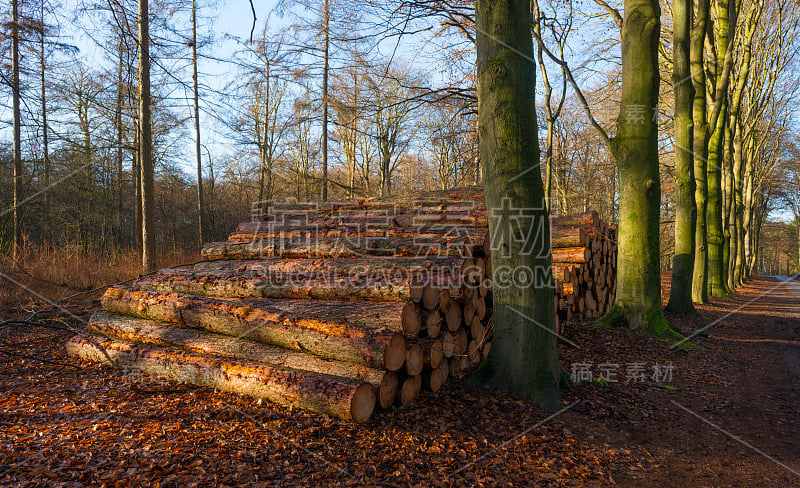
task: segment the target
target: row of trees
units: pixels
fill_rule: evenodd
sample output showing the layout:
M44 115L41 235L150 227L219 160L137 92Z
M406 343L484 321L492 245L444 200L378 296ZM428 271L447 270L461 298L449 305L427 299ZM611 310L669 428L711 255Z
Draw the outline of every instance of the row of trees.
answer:
M141 57L138 3L79 3L74 22L46 0L16 0L17 17L5 24L3 51L11 68L3 86L9 102L18 99L19 117L8 111L20 132L0 155L4 208L11 210L0 216L0 244L9 250L25 236L31 241L48 240L104 250L143 246L143 200L153 201L150 233L157 247L195 248L198 240L220 239L238 220L247 219L252 202L290 197L302 200L364 196L473 184L482 180L476 130L475 9L471 2L384 1L358 5L344 1L282 3L283 18L267 17L264 29L240 41L240 50L219 55L202 14L209 6L152 2L148 18L150 55ZM542 176L551 214L597 209L609 220L618 220L625 189L620 180L618 129L629 125L638 136L645 120L656 120L658 171L650 176L661 185L661 234L675 230L675 244L662 239L660 257L676 269L671 310L691 311L691 300L725 292L745 277L757 258L759 228L778 207L787 208L792 179L781 176L795 159L790 132L795 81L795 13L792 2L675 2L664 11L657 47L658 98L646 104L631 103L621 112L623 56L615 54L623 33L590 39L597 48L581 58L573 25L581 25L584 33L606 21L621 28L624 14L601 2L584 17L561 2L533 1L530 24L534 47L530 60L538 70L536 107L542 151ZM90 38L100 54L87 61L69 42L64 30ZM152 103L141 105L139 60L151 61ZM152 128L153 191L148 199L149 164L143 162L146 125ZM197 67L217 62L235 75L221 84ZM152 108L151 124L141 124L147 108ZM19 69L13 69L14 52L21 53Z

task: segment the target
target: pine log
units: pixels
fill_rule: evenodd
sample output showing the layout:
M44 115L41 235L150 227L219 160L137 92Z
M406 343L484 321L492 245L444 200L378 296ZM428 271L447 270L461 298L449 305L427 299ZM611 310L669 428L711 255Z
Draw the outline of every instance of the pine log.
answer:
M440 335L442 324L442 315L437 311L433 311L428 313L425 319L425 328L423 331L424 333L420 336L431 338L436 338Z
M549 218L551 227L563 227L586 226L595 227L599 221L599 214L595 211L591 211L587 212L554 217Z
M442 379L442 383L444 383L447 379L449 375L449 361L447 360L443 360L440 364L438 368L441 374Z
M442 374L440 370L438 368L434 369L426 370L422 373L422 386L427 390L433 392L439 391L443 383Z
M460 304L454 300L451 300L448 305L447 311L445 317L445 321L448 331L453 332L459 329L461 326L463 318L462 308Z
M404 407L411 405L417 397L421 390L422 386L422 378L420 374L415 376L405 376L401 381L401 386L398 392L398 398L401 406Z
M246 339L235 338L198 329L190 329L166 325L162 322L116 315L103 311L97 311L91 317L87 329L92 334L111 337L136 342L142 342L159 346L179 348L194 353L214 355L253 362L261 362L280 367L302 370L365 381L377 386L381 385L387 372L358 365L324 358Z
M424 364L424 353L422 347L418 344L409 344L407 347L405 365L405 372L411 376L419 375L422 372Z
M295 407L331 415L361 423L368 421L374 410L376 398L373 386L369 383L311 372L224 358L157 346L137 344L122 340L111 340L100 337L74 336L66 344L67 352L72 356L124 369L137 370L156 377L208 387L265 399L281 405Z
M481 320L476 316L473 320L470 329L470 337L475 340L482 341L484 337L486 331L484 326Z
M388 238L360 239L356 242L338 238L322 239L292 239L266 240L250 242L214 242L205 244L201 253L204 259L253 259L278 257L289 258L352 258L362 256L407 256L422 257L445 256L470 256L474 246L473 239L460 237L444 237L440 239Z
M182 293L200 296L232 298L270 298L336 300L347 301L352 300L403 301L411 298L408 282L392 280L377 280L335 276L318 277L296 274L273 273L269 275L253 272L205 271L185 269L164 269L154 274L142 277L135 282L134 286L168 292Z
M335 307L340 316L339 320L328 320L335 315L330 309L321 314L309 314L309 304L284 301L232 301L177 294L170 294L119 286L107 289L102 300L102 306L106 311L134 317L165 321L237 337L245 337L258 341L307 352L327 358L395 371L401 368L406 358L406 341L401 334L381 328L371 328L362 324L356 325L338 306L339 302L323 302ZM370 310L361 310L360 315L370 314Z
M402 329L405 336L410 338L417 337L422 326L422 314L417 304L412 301L408 301L403 307L401 314Z
M423 352L423 365L430 368L437 368L444 358L443 345L441 340L433 340L431 341L421 341L419 344Z
M459 222L449 223L435 222L431 225L424 223L420 225L404 227L396 225L390 216L383 221L376 222L371 218L349 219L327 219L323 222L312 224L302 221L294 223L272 222L264 222L260 228L247 231L238 230L228 235L228 241L251 242L262 240L285 239L323 239L327 238L362 239L390 237L409 238L437 239L447 235L459 235L468 236L474 239L483 239L488 229L473 226L471 220L459 219Z
M199 262L193 266L195 270L243 272L248 271L264 273L308 274L315 276L364 276L394 279L401 282L408 282L415 276L435 276L445 278L453 277L454 288L460 286L460 274L463 258L443 256L439 257L420 257L371 256L351 258L317 258L301 259L269 258L254 260L229 260L223 259Z
M591 262L592 257L591 250L587 247L577 247L573 248L552 249L552 259L554 263L567 263L571 264L575 263L580 264Z
M466 352L470 362L470 366L474 366L481 362L481 343L477 340L471 340L468 345Z
M555 227L551 229L551 248L554 249L558 248L581 247L586 245L588 238L588 230L584 227L577 226L575 227Z

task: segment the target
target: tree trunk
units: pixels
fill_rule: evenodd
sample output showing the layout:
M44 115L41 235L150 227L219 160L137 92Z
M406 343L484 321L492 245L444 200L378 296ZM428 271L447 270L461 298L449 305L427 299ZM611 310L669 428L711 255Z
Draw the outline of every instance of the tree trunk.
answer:
M361 381L259 363L231 360L214 356L186 352L169 348L136 344L126 341L87 336L76 336L67 341L67 351L69 355L109 365L126 370L137 370L156 377L203 386L269 400L280 405L296 407L363 423L371 417L375 404L375 394L373 385Z
M124 48L123 33L119 31L118 50L118 56L116 88L117 89L114 121L116 133L116 142L117 186L116 190L117 208L116 224L117 226L117 245L122 246L123 224L124 220L123 215L123 204L125 200L124 189L124 174L123 165L124 161L123 152L123 134L124 130L122 116L124 96L123 91L123 58ZM132 165L132 171L136 166Z
M41 75L40 79L41 87L42 125L42 139L44 182L49 188L51 175L51 164L49 156L49 136L47 112L48 112L47 99L46 79L45 22L45 2L41 2L41 12L40 19L41 25L40 50L40 67ZM47 191L44 195L45 203L47 200Z
M330 7L329 0L324 0L324 30L323 63L322 114L322 168L321 191L321 201L326 202L328 198L328 87L329 65L329 53L330 33L329 29L330 17Z
M723 110L718 119L716 126L713 130L709 139L707 168L708 198L706 218L708 255L707 270L708 292L710 296L721 297L727 296L727 290L724 282L723 271L724 264L723 260L722 197L721 167L724 142L725 124L727 116L725 108L727 103L723 101Z
M692 153L692 102L694 91L690 76L690 40L691 20L693 13L693 0L675 0L673 7L673 67L672 78L675 100L674 119L675 141L675 185L676 189L675 216L675 251L673 262L669 301L666 308L669 312L696 315L692 300L692 282L694 259L696 213L694 171Z
M200 120L198 76L197 55L197 31L196 8L196 2L192 1L192 53L193 75L193 99L195 138L195 150L197 181L198 234L199 248L201 251L205 240L205 209L203 197L203 186L202 167L201 144Z
M12 263L17 264L22 262L22 231L21 212L22 198L21 194L22 188L22 175L23 171L21 155L21 123L20 100L19 29L18 0L12 0L12 17L11 21L12 49L12 87L13 125L13 189L12 204L13 208L12 217Z
M695 201L697 209L695 232L695 248L692 287L692 300L697 303L708 303L707 266L707 238L706 227L708 132L704 51L704 46L708 25L710 4L709 0L698 0L696 20L692 30L690 51L691 73L694 90L693 111L693 144L695 191Z
M139 126L140 130L139 151L141 178L142 234L142 272L148 273L155 269L155 217L154 194L154 172L152 154L151 99L150 86L149 11L148 0L138 0L139 8L138 18L139 22Z
M661 13L658 0L625 0L622 30L622 92L616 135L611 144L618 168L620 181L616 303L601 320L609 325L624 326L658 335L677 336L663 317L661 300L660 259L660 210L661 194L659 172L657 107L659 95L658 51ZM644 110L645 117L631 116Z
M530 269L551 269L551 259L547 251L550 241L546 201L539 167L540 159L535 103L536 72L530 27L531 10L529 2L524 0L479 0L476 6L480 160L483 164L487 208L492 209L489 223L492 234L501 246L492 246L507 252L492 252L492 269L526 267ZM555 326L554 291L552 287L498 288L494 290L494 321L496 332L493 346L486 361L474 377L477 382L502 391L508 391L552 410L559 409L558 386L561 370L557 357ZM542 239L536 239L530 253L521 252L522 243L510 236L516 231L526 235L541 230ZM520 220L512 218L516 209L532 209L527 229L519 228Z

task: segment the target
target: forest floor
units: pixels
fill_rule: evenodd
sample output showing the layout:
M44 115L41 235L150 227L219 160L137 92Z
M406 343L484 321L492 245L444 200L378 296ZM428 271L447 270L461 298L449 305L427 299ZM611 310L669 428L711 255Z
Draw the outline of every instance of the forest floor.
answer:
M565 369L589 381L562 395L565 410L553 415L516 398L450 381L439 394L423 393L414 407L378 414L364 427L227 393L151 380L67 358L62 343L72 332L58 327L81 329L97 301L69 302L69 311L40 318L54 329L7 324L0 329L0 430L0 485L5 486L403 486L745 486L774 487L800 486L800 282L756 278L728 298L699 308L704 317L690 320L669 317L685 335L703 327L708 333L691 339L703 349L672 351L665 343L622 330L601 329L590 325L568 325L558 348ZM30 300L0 308L0 320L27 317L42 301ZM35 358L18 357L20 351Z

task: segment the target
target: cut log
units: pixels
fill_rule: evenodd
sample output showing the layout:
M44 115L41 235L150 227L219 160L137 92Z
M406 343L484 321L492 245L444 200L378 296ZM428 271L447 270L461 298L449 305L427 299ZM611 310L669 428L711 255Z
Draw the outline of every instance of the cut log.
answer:
M444 383L447 379L449 375L449 361L447 360L443 360L440 364L438 368L441 374L442 379L442 383Z
M435 340L431 341L423 341L419 343L423 351L423 363L426 367L433 368L437 368L444 358L442 340Z
M438 288L431 285L426 285L423 290L422 295L422 299L421 301L424 308L428 310L433 310L439 305L440 292Z
M434 311L427 314L425 321L425 327L423 336L430 338L435 338L439 337L441 331L442 321L442 315L438 311Z
M216 260L200 262L194 265L194 269L202 271L255 272L266 274L274 273L297 274L306 274L314 276L365 276L395 279L399 282L407 282L413 277L434 275L440 277L448 277L452 275L455 283L459 283L462 258L456 257L434 257L428 258L384 256L371 256L358 258L321 258L299 259L269 258L254 260Z
M359 243L337 238L323 239L292 239L266 240L250 242L216 242L205 244L201 253L204 259L254 259L278 257L289 258L350 258L362 256L408 256L421 257L444 256L471 256L474 245L471 238L455 237L438 239L390 238L359 239Z
M327 358L395 371L401 368L406 358L406 342L402 335L382 328L371 328L349 322L344 316L338 321L330 321L330 312L312 316L296 312L290 303L283 301L232 301L177 294L169 294L126 287L117 286L108 289L102 300L102 306L107 311L129 316L170 322L232 336L245 338L311 353ZM308 304L304 303L296 307L302 312L308 312ZM361 314L370 312L362 310Z
M455 339L456 349L455 355L462 355L466 353L469 341L468 335L467 331L463 328L461 328L453 334Z
M579 247L585 246L588 238L587 233L587 229L584 227L558 227L558 226L551 229L551 248L554 249L558 248Z
M455 332L447 331L443 336L442 340L442 344L443 354L445 358L450 358L454 357L457 353L458 344L458 340Z
M141 345L122 340L111 340L100 337L76 336L68 340L66 346L69 355L123 369L140 371L151 376L208 387L265 399L281 405L305 409L363 423L369 420L374 410L376 400L374 386L369 383L311 372L199 354L156 346Z
M475 340L471 340L468 345L467 350L467 355L469 359L471 366L474 366L481 362L482 357L481 354L481 345L479 341Z
M418 306L413 301L409 301L404 306L402 310L401 318L403 334L407 337L412 338L418 336L421 328L422 328L422 315Z
M137 287L200 296L230 298L262 298L307 299L348 301L359 300L392 301L405 301L411 297L410 287L403 277L389 278L346 276L317 276L279 273L265 274L258 272L205 271L188 269L165 269L153 274L140 278L133 285Z
M473 321L470 327L470 337L475 340L483 341L485 333L485 328L482 321L476 316Z
M422 372L424 363L424 354L422 349L419 344L409 344L407 348L405 364L406 373L411 376L419 375Z
M587 247L577 247L573 248L552 249L552 259L554 263L574 263L581 264L591 262L592 256L591 250Z
M213 355L254 362L261 362L276 366L302 370L365 381L377 386L381 384L387 372L349 363L332 360L276 346L199 330L170 326L160 322L117 315L102 311L93 314L86 329L92 334L151 344L166 347L173 347L196 353Z
M437 367L436 369L426 370L422 373L422 386L428 391L435 392L439 391L443 383L441 371Z
M485 317L487 312L486 301L484 297L478 296L473 302L473 303L475 309L475 313L478 319L483 320Z
M599 215L596 211L573 214L549 218L551 227L566 227L583 226L596 227L599 221Z
M422 378L420 374L415 376L405 376L401 382L401 386L398 392L398 399L401 406L405 407L411 405L417 397L422 388Z
M448 331L453 332L459 329L461 326L463 318L462 307L457 301L451 300L449 303L445 317L445 321Z

